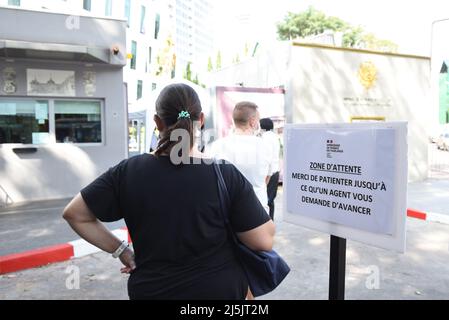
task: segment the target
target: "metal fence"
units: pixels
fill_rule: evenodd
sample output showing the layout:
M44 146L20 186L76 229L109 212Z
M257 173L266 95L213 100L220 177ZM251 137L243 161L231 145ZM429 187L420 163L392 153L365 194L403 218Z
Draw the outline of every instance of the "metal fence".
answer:
M440 179L449 179L449 151L438 150L436 143L429 143L428 151L429 167L429 178Z

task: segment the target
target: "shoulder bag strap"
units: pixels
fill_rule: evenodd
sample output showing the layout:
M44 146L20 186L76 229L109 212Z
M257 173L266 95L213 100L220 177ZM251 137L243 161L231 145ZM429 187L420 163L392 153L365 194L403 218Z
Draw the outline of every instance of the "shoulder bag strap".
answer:
M214 160L213 165L217 177L218 191L219 198L220 204L220 210L227 229L230 236L235 243L239 243L235 233L232 228L229 218L231 203L227 187L217 160Z

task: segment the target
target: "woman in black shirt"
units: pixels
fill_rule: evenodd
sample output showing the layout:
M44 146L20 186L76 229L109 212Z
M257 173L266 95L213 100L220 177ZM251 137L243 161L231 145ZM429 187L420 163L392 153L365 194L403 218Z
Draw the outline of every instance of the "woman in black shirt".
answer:
M130 299L245 299L248 287L247 280L232 250L232 242L228 237L220 209L216 176L211 161L198 152L194 140L194 132L205 123L198 96L192 88L184 84L174 84L163 89L156 103L155 122L162 136L155 154L145 154L125 160L111 168L82 190L64 210L64 217L75 231L86 240L109 253L117 252L124 266L122 272L129 273L128 290ZM240 240L254 250L271 250L275 227L254 193L252 186L232 164L224 163L219 165L227 185L232 205L230 216L231 223ZM124 218L132 239L136 257L130 248L116 252L122 243L99 221L111 222ZM175 141L169 139L172 134L183 137Z

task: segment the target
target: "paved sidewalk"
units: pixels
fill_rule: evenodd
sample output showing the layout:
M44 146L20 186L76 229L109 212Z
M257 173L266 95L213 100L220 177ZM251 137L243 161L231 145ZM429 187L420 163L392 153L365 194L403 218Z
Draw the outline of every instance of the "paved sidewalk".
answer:
M78 239L78 237L62 218L62 210L71 199L64 199L60 200L37 202L5 208L0 208L0 256L14 253L18 253L30 250L59 244ZM436 213L449 216L449 176L448 179L430 179L422 182L412 183L408 184L408 208L427 212ZM118 229L125 226L124 221L120 221L114 223L106 224L110 230ZM280 209L282 200L282 187L276 200L277 205ZM282 213L277 213L278 217L282 218Z
M408 226L407 253L400 254L348 241L347 262L346 295L347 299L449 299L449 225L411 219L407 219ZM119 274L120 262L104 253L99 253L87 257L8 275L0 276L0 299L127 299L126 282L127 276ZM276 248L289 263L292 269L290 274L276 291L260 299L327 299L328 290L329 236L288 223L278 223L276 242ZM70 290L66 289L66 281L70 274L65 273L68 266L77 266L80 272L80 290ZM373 272L379 272L379 289L368 289L376 281L372 282Z
M449 179L442 180L436 179L428 179L428 180L408 184L408 208L420 210L425 212L429 212L447 215L449 216Z
M407 218L407 251L404 255L348 241L346 286L348 299L449 299L449 225ZM119 274L120 263L105 253L99 253L90 256L48 266L0 276L0 299L127 299L126 284L126 276ZM283 254L293 269L285 282L274 292L262 298L273 299L326 299L328 287L329 236L282 221L282 187L277 198L275 220L277 224L276 249ZM78 238L61 217L62 209L68 200L34 204L0 210L0 256L4 252L11 253L60 243ZM424 182L409 184L408 201L409 208L440 213L449 215L449 181L441 180L429 180ZM66 280L69 275L65 273L67 267L74 265L80 268L80 290L70 290L66 289ZM378 270L380 278L378 290L369 290L366 285ZM124 226L123 221L108 225L112 230Z

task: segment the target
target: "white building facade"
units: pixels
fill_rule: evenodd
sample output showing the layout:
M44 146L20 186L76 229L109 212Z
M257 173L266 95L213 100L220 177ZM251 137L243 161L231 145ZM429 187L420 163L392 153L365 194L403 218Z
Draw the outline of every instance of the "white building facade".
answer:
M209 0L173 0L174 16L175 28L174 32L175 36L175 50L177 59L176 72L178 77L182 76L186 70L187 64L191 62L192 74L193 79L198 74L200 81L206 75L209 56L215 60L214 47L214 10L213 1Z
M168 79L173 77L180 78L184 76L187 65L190 61L192 69L192 79L198 74L200 80L205 77L209 57L214 58L213 29L214 11L213 0L68 0L0 0L0 5L53 12L61 12L84 15L89 14L98 17L124 18L128 21L127 28L127 45L128 61L124 73L124 81L127 85L128 91L128 104L130 113L147 109L149 103L154 100L152 93L160 83L165 83ZM166 66L161 73L158 69L161 64ZM172 68L176 70L166 70Z

